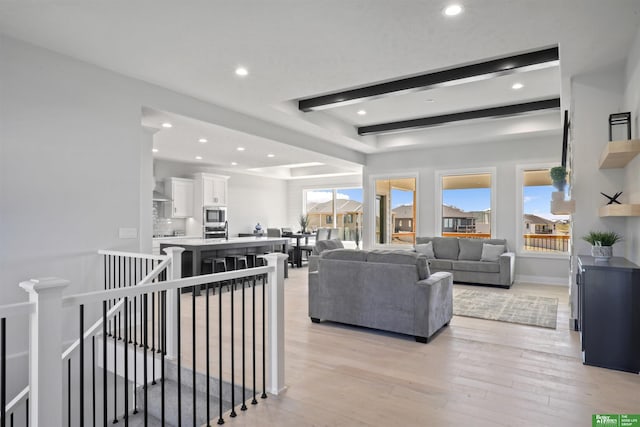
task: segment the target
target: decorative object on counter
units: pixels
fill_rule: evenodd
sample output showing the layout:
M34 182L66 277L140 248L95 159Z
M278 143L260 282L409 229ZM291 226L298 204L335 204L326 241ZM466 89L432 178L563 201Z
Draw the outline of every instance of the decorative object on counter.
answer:
M592 255L596 261L608 261L612 256L612 246L623 239L623 237L612 231L591 231L581 238L592 245L591 252Z
M229 241L228 226L228 220L225 220L225 240Z
M563 192L567 182L566 183L567 169L563 166L558 166L550 168L550 176L552 180L554 186L559 192Z
M309 218L307 214L300 214L298 221L301 228L300 232L304 234L307 232L307 228L309 224Z
M263 233L261 224L258 222L255 227L254 230L254 234L261 234Z
M618 125L626 125L627 135L626 139L631 140L631 112L623 112L621 113L616 113L609 115L609 141L613 141L613 126Z
M600 194L609 199L609 202L607 204L607 205L616 204L621 204L617 199L623 192L621 191L619 192L618 192L612 197L602 192Z

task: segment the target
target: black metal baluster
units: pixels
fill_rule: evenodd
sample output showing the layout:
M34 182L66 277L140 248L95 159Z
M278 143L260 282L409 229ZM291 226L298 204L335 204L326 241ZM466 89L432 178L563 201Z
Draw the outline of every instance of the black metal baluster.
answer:
M107 420L108 416L107 411L108 406L107 397L107 336L107 302L106 299L103 303L103 426L107 426Z
M265 273L262 277L262 371L263 391L261 397L263 399L267 399L266 388L266 336L265 332L266 328L266 294L267 276Z
M0 321L0 332L1 336L0 339L1 343L0 358L0 373L1 377L0 392L0 427L6 427L6 352L6 318L2 318Z
M252 350L253 354L252 359L253 377L252 381L253 389L253 395L251 403L254 405L258 403L256 399L256 336L256 327L255 300L256 296L255 295L256 279L254 275L252 290Z
M192 298L192 374L193 404L192 418L194 427L196 424L196 405L197 401L196 384L196 285L194 285L191 292Z
M116 317L114 313L113 322L113 326L114 330L113 335L113 358L114 362L113 377L114 384L113 391L114 398L113 405L114 411L113 424L118 423L117 414L117 339L118 341L117 334L115 330L117 326L116 323ZM114 300L114 306L115 304L115 298Z
M161 295L162 327L162 343L161 366L161 425L164 426L165 424L165 366L166 344L166 291L162 291Z
M80 385L79 394L79 424L81 427L84 426L84 305L80 305L79 308L79 330L80 334L79 341L79 387Z
M223 412L223 395L222 386L223 382L222 367L223 352L222 351L222 295L222 281L220 287L218 294L219 308L218 329L219 337L218 341L219 351L219 376L218 380L219 384L219 417L217 423L218 425L224 424L224 420L222 416Z
M155 374L155 358L154 354L155 350L155 320L156 322L155 315L155 292L151 292L151 323L152 331L151 335L152 343L151 347L152 363L152 385L156 385Z
M71 427L71 373L71 358L68 359L67 368L67 381L68 393L67 398L68 426Z
M124 414L125 426L128 426L128 417L129 405L128 401L129 393L129 386L128 363L128 349L127 344L128 338L128 330L127 325L129 321L129 318L127 309L129 304L128 297L124 297L124 304L125 308L124 313L124 322L125 326L124 331L124 339L123 343L124 353Z
M28 427L29 425L29 398L27 398L26 401L26 426Z
M177 289L176 296L176 301L177 305L176 312L177 333L178 333L176 346L177 356L177 390L178 412L178 427L181 427L182 404L181 385L181 319L181 289Z
M124 261L123 257L118 257L119 260L118 265L118 288L124 287L124 278L125 274L124 267ZM118 339L122 341L121 324L121 310L117 312L118 318ZM117 302L121 299L119 297L116 302Z
M144 396L144 423L145 427L147 426L148 420L148 368L147 353L148 335L147 314L148 298L148 294L144 293L143 298L143 342L144 346L143 357L143 370L144 368L143 378L144 386L143 384Z
M205 294L206 298L205 303L205 333L206 337L205 341L206 359L206 410L207 426L210 427L209 420L211 419L210 414L210 347L209 349L210 342L209 309L209 295L210 283L207 283L205 289Z
M94 422L91 424L95 427L96 425L96 365L95 342L95 334L92 337L92 354L91 358L92 362L92 421Z
M246 400L246 382L245 359L245 297L245 289L247 282L246 278L243 278L242 289L242 400L241 411L247 411Z
M231 328L231 402L232 408L230 414L232 418L237 416L235 409L235 350L234 327L234 296L237 283L237 279L233 279L233 282L230 291L230 316L231 320L230 324Z

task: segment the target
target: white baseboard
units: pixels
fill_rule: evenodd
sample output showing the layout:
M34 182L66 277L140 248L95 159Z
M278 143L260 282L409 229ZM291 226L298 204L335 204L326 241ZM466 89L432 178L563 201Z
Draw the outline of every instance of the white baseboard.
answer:
M525 283L540 284L549 285L569 287L569 279L564 277L545 276L533 275L516 275L515 282Z

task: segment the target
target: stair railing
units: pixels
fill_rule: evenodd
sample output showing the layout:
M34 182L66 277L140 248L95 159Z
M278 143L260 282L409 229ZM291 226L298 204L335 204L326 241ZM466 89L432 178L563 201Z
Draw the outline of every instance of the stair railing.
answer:
M124 391L123 408L113 407L113 422L123 419L126 427L130 414L142 409L146 421L147 413L147 388L159 378L164 391L165 359L178 360L178 380L182 371L180 341L180 290L203 286L206 291L207 321L207 394L209 390L209 320L209 290L218 288L219 313L222 317L222 285L233 284L229 292L233 320L233 296L239 283L244 303L246 284L253 280L253 326L255 330L256 281L262 280L262 397L267 398L266 390L275 395L283 389L284 381L283 286L283 270L278 267L287 255L273 254L267 256L268 266L180 279L181 248L167 248L168 257L147 258L156 264L151 272L139 273L139 281L135 280L138 268L128 268L126 259L133 259L132 254L101 251L108 265L115 265L109 257L120 257L117 262L119 267L106 274L120 278L130 275L135 279L127 282L115 282L105 279L105 290L63 297L62 292L69 282L53 278L30 280L19 285L30 293L30 302L24 304L19 313L30 315L30 342L29 367L31 383L12 400L5 408L13 411L21 401L27 403L27 425L58 426L66 419L71 426L72 354L79 352L78 369L73 384L79 385L76 421L81 425L93 418L95 426L97 408L102 409L100 416L105 424L108 416L106 389L107 383L107 371L117 373L113 382L114 394L118 389L118 376ZM64 308L77 308L79 316L79 338L62 354L62 360L67 362L67 400L64 406L63 368L58 358L52 356L62 343L62 312ZM88 381L85 376L85 343L91 338L91 359L102 361L103 390L96 390L96 367L94 362L91 374L92 415L85 412L85 385ZM85 306L102 304L102 315L88 329L84 330ZM256 332L253 336L253 399L251 403L256 403ZM223 374L221 356L219 371L220 400L218 423L223 422L222 399ZM194 396L196 383L195 354L196 327L193 315L193 373ZM142 385L144 408L139 408L135 391L129 385ZM142 358L141 372L130 377L130 355L134 363ZM149 318L149 295L157 298L158 312ZM242 378L244 387L245 343L242 335ZM157 339L157 347L149 343L149 328L155 326L151 335ZM155 375L155 361L159 356L162 373ZM234 405L234 372L231 376L231 399ZM11 312L11 307L0 307L0 315ZM143 348L144 356L140 357L135 350L136 345ZM245 323L244 304L242 310L243 334ZM195 315L195 293L192 292L193 311ZM141 311L132 302L139 298ZM130 336L140 331L139 341ZM243 387L242 411L246 409ZM222 336L222 321L219 321L220 340ZM207 399L207 418L210 413L209 403ZM235 405L229 416L235 416ZM222 340L218 345L222 353ZM148 366L150 359L154 369ZM269 383L265 382L268 371ZM133 408L128 407L133 399Z

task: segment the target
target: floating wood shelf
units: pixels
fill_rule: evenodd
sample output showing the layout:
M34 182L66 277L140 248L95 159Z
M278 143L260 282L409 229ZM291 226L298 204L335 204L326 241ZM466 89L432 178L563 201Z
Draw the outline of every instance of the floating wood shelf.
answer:
M550 212L555 215L569 215L575 212L575 200L552 200L550 203Z
M608 143L601 154L599 166L600 169L623 168L640 152L640 139L631 140L613 141Z
M640 216L640 204L613 204L600 207L599 212L600 217L616 216L627 217L636 216Z

